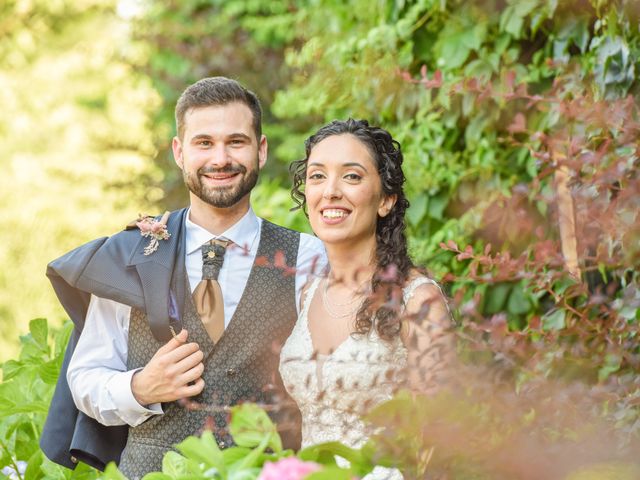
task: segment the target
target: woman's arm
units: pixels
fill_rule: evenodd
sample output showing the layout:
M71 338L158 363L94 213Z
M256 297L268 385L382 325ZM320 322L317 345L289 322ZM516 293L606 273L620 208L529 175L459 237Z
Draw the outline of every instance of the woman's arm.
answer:
M406 305L402 336L408 351L408 384L411 389L418 392L429 392L442 385L446 368L450 366L455 352L453 333L451 332L452 318L444 296L440 288L431 282L418 286Z

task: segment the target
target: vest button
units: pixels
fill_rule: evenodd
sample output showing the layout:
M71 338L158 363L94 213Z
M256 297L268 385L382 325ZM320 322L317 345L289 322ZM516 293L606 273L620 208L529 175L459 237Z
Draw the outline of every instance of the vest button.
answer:
M218 442L218 446L222 449L224 449L226 447L226 443L222 440Z
M230 369L227 369L226 373L228 377L232 377L236 375L236 370L232 368L228 368Z
M71 456L70 459L72 463L76 464L78 463L78 459L74 456Z

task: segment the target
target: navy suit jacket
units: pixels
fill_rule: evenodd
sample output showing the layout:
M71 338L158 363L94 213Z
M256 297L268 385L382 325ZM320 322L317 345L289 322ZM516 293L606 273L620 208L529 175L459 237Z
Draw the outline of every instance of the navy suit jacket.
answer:
M185 296L184 236L186 208L171 213L166 227L171 236L166 240L160 240L157 251L147 256L142 252L150 239L142 237L137 229L125 230L111 237L99 238L77 248L50 263L47 268L47 274L58 298L75 325L68 345L60 374L40 441L41 448L49 460L73 469L79 460L101 470L111 461L118 463L127 438L128 426L106 426L78 411L73 401L66 378L68 365L83 328L91 294L141 309L147 314L152 332L159 341L166 342L171 338L169 325L179 325Z

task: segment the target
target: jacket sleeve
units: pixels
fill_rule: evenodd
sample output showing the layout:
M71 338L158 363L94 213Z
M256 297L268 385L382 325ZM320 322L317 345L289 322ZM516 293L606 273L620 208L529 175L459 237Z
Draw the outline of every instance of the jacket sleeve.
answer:
M118 462L125 445L128 431L126 426L107 427L78 411L74 403L66 378L67 369L83 327L90 299L90 293L75 288L75 284L94 255L108 238L104 237L77 248L48 264L47 274L59 300L75 326L66 349L64 360L40 440L41 449L50 460L69 468L74 468L79 460L103 471L107 464L112 461Z
M47 457L54 462L66 467L73 469L79 460L100 470L104 470L107 464L112 461L118 463L126 442L128 431L127 426L114 426L108 427L101 424L77 410L66 380L66 371L80 334L79 328L74 328L67 347L61 371L40 440L40 447Z

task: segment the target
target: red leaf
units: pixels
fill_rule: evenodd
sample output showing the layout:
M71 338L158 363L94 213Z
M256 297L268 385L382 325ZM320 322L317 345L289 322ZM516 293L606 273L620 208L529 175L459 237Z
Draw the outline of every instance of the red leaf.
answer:
M275 252L274 259L274 266L277 268L285 269L289 266L286 263L286 259L284 254L283 251L279 250Z
M508 126L507 130L512 134L526 132L526 119L524 115L520 112L515 115L512 124Z
M269 266L270 264L266 256L259 256L255 258L255 262L254 260L256 266Z
M511 70L506 73L505 78L505 82L509 92L513 92L516 76L516 72L512 70Z

